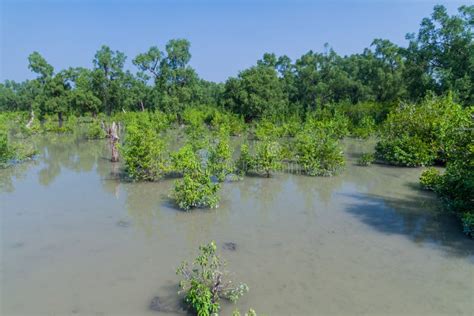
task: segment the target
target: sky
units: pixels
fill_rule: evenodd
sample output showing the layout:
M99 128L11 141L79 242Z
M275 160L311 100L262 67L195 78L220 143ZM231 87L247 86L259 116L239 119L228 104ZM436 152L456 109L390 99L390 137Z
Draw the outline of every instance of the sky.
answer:
M293 61L309 50L324 51L324 43L328 43L338 53L344 55L361 52L376 38L388 39L400 45L406 45L405 34L417 31L422 18L430 15L435 4L444 4L450 14L454 14L459 6L470 1L388 0L306 0L240 0L173 0L164 1L154 0L0 0L0 83L7 79L18 81L35 78L29 70L27 56L34 51L40 52L57 71L73 66L92 67L93 55L103 43L128 55L126 67L135 73L136 69L130 62L135 56L153 46L158 46L162 51L168 39L185 38L191 42L191 65L203 79L215 81L224 81L230 76L236 76L238 72L255 64L266 51L280 55L287 54Z

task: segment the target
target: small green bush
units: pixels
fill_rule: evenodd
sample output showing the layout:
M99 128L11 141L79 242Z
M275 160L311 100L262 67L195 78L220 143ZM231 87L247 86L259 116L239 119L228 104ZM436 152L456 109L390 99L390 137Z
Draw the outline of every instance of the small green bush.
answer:
M335 174L341 170L345 164L343 153L339 147L337 139L328 135L322 130L317 131L313 130L306 130L297 135L295 145L298 163L306 174L312 176L330 176Z
M9 145L8 136L6 132L0 130L0 167L5 167L8 163L14 156L14 152L13 151L10 147Z
M440 177L440 172L436 169L432 167L429 168L423 171L420 177L420 183L423 188L429 190L436 190L436 189L440 183L441 178Z
M369 166L375 161L375 157L373 153L365 153L361 155L361 157L357 160L358 165L363 166Z
M201 167L201 162L199 158L190 144L186 144L177 151L171 154L171 171L179 175L184 175L184 174L193 172Z
M183 178L176 181L173 191L172 196L180 209L187 211L193 208L217 208L219 201L219 197L218 193L220 188L220 184L212 182L209 172L198 169L190 173L185 173Z
M130 123L126 129L125 141L120 147L126 171L130 178L137 180L142 180L153 181L161 179L167 171L166 164L166 160L164 159L165 145L157 133L153 129L133 123Z
M89 139L102 139L106 137L107 136L105 131L101 125L101 124L99 121L95 120L93 122L89 123L88 128L86 134L86 138Z
M220 135L217 140L216 144L210 148L209 155L208 165L212 175L216 176L219 181L224 181L227 175L233 171L232 154L232 149L229 143L228 136L224 135Z
M281 147L279 143L275 141L265 140L266 141L259 142L256 147L256 153L251 164L252 167L256 173L265 175L266 177L270 177L272 173L276 171L281 170L282 166L282 152Z
M461 217L461 219L463 227L463 232L468 235L472 237L474 237L474 212L465 212Z
M216 253L217 248L215 242L199 246L200 253L191 266L188 262L184 262L177 268L177 274L184 278L180 283L180 293L185 293L185 301L194 312L200 316L205 316L216 315L220 309L220 299L226 299L235 302L248 291L248 286L243 283L235 283L228 279L229 273L225 271L225 263Z
M436 155L431 146L416 136L411 137L405 134L395 138L383 139L377 143L375 150L376 150L376 158L393 165L413 167L430 165L434 162Z
M352 134L357 137L365 139L372 135L375 132L376 126L375 120L372 117L368 116L364 116L358 124L353 130Z

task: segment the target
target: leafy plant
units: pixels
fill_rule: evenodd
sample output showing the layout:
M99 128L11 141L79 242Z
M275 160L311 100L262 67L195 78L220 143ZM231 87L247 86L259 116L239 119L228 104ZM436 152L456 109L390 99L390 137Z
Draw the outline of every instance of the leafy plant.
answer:
M171 154L171 170L176 173L180 175L184 175L184 174L193 172L201 167L201 162L199 158L193 148L191 144L186 144L177 151Z
M219 181L224 181L227 175L233 171L232 154L232 150L229 144L229 140L227 136L222 134L218 137L217 142L214 146L210 148L208 163L211 174L216 176Z
M145 180L152 181L157 180L163 177L167 170L166 161L164 157L165 145L157 133L152 129L145 125L140 125L136 123L130 123L126 129L125 141L120 148L123 159L124 160L125 170L130 177L135 180Z
M220 308L220 299L226 299L235 302L248 291L248 286L243 283L235 283L229 280L229 272L225 270L225 263L216 253L217 247L213 240L211 243L199 247L200 254L196 258L191 265L187 262L183 262L177 269L177 274L184 278L180 283L180 293L184 293L186 302L197 315L206 316L217 314Z
M317 131L305 130L297 135L295 143L295 147L297 155L297 160L305 173L311 176L330 176L335 174L343 168L345 164L344 157L336 139L331 137L322 130Z
M252 160L251 166L256 173L263 174L267 177L270 177L272 173L276 171L281 170L282 166L281 159L282 161L282 155L281 147L279 143L275 141L265 140L266 141L259 142L256 146L256 152L255 156Z
M375 158L375 157L373 153L363 153L359 159L358 158L358 162L357 160L358 165L363 166L367 166L371 165L374 162Z
M106 133L100 122L96 120L95 120L89 124L86 134L86 138L89 139L102 139L106 137Z
M420 183L424 189L431 190L435 190L438 186L440 183L441 178L440 177L440 172L436 169L432 167L429 168L423 171L420 177Z
M219 197L218 193L220 188L220 183L213 183L210 177L210 173L206 170L197 169L189 173L185 173L183 178L175 181L175 185L172 194L172 196L180 209L187 211L193 208L214 208L218 207Z
M375 147L376 153L376 158L393 165L413 167L430 165L434 162L436 155L432 147L417 136L410 136L406 134L394 138L380 140Z

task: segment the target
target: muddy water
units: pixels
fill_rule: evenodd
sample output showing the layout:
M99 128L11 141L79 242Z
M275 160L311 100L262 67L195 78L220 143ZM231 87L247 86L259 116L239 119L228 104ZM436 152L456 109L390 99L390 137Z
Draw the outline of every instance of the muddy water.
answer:
M192 259L199 244L215 239L236 278L249 284L250 292L236 305L224 305L222 315L229 315L234 308L246 309L251 307L267 315L434 315L472 315L474 311L474 241L464 238L456 221L439 213L436 200L430 194L418 190L416 183L421 169L392 168L383 166L359 167L353 164L365 145L357 141L347 141L348 164L343 174L332 178L319 178L282 174L270 179L250 177L241 182L224 184L220 209L186 213L175 210L166 198L173 181L134 184L117 181L118 166L109 164L107 146L101 141L81 141L68 136L38 141L41 154L36 161L0 171L1 244L0 297L1 315L161 315L149 309L150 301L157 295L171 311L176 305L177 278L175 268L183 258ZM236 243L235 251L221 248L226 241Z

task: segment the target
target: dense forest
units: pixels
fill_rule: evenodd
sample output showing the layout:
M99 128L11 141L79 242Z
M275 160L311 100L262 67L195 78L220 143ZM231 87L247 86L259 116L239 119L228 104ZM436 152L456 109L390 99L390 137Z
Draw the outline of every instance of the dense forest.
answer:
M307 176L335 176L343 170L346 162L341 143L345 137L376 140L373 150L362 154L356 163L366 167L374 163L405 167L426 167L421 175L419 189L434 191L444 209L457 217L465 234L474 237L474 6L461 6L456 15L449 15L443 6L435 6L431 16L422 20L418 33L407 34L407 46L402 47L384 39L375 39L369 48L358 54L340 56L326 43L324 53L310 51L294 61L288 57L267 53L251 67L219 84L202 79L190 65L191 45L187 39L171 39L163 49L154 46L132 59L137 73L125 69L126 55L103 45L95 54L91 68L70 68L57 71L38 51L28 55L29 69L36 75L35 79L22 82L6 81L0 85L0 167L10 167L37 154L32 138L34 134L59 133L83 133L85 139L109 139L113 163L120 161L123 171L120 181L159 181L167 177L175 180L170 197L177 208L187 211L194 208L215 208L219 206L221 183L241 180L247 175L270 178L277 172L301 173ZM189 306L199 315L210 315L218 312L220 298L235 301L248 291L248 285L222 281L221 260L217 255L215 242L199 247L200 254L192 265L185 263L176 271L183 279L180 285ZM257 315L251 309L247 315Z
M184 39L170 40L164 49L152 47L132 60L138 71L134 73L123 69L127 56L104 45L94 55L92 68L71 68L57 71L36 51L29 56L29 68L37 75L36 79L19 83L8 80L0 86L0 111L26 111L35 110L41 117L54 114L60 117L72 113L78 115L104 113L110 114L118 111L157 110L180 115L185 108L205 105L223 108L243 116L247 121L268 116L277 117L295 113L303 117L307 112L334 104L349 107L366 102L375 102L380 105L381 113L388 112L391 106L401 101L418 102L428 94L443 95L451 92L457 102L465 106L472 105L474 101L474 66L472 29L474 16L474 6L461 6L457 15L449 16L444 6L436 6L431 16L422 20L419 32L406 35L408 43L407 47L400 47L388 40L375 39L369 47L359 54L340 56L326 44L324 53L309 51L294 62L288 57L267 53L253 66L240 72L237 77L230 78L224 83L209 82L201 78L189 64L191 57L190 42Z

